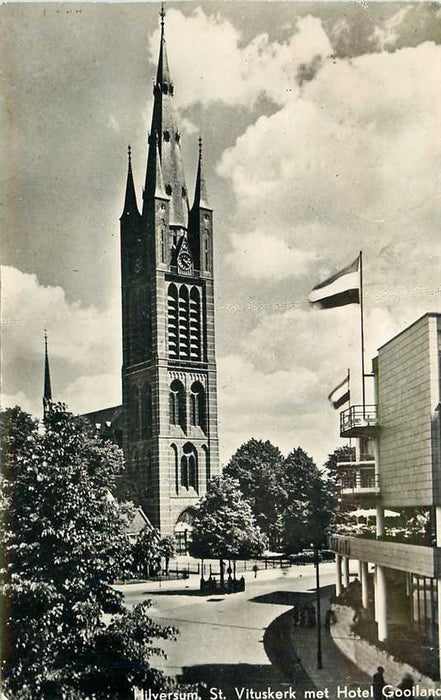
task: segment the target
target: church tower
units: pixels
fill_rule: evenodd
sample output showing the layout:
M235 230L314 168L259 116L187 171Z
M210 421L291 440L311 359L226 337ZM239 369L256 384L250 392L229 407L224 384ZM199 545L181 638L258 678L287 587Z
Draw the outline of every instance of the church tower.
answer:
M165 43L164 14L161 10L161 35L151 128L149 137L145 184L139 209L133 177L130 146L124 208L121 217L121 256L123 347L122 390L125 421L123 442L127 477L136 500L162 535L174 534L177 540L185 540L191 531L192 507L205 492L208 480L219 473L214 315L213 260L213 212L208 202L203 171L202 144L200 140L194 200L190 209L181 154L180 135L174 105L174 87L170 74Z

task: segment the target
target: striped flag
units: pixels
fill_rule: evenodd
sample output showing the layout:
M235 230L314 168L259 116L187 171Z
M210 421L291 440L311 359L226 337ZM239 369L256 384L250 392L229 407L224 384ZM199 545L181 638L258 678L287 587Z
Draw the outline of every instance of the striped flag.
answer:
M349 387L350 375L348 370L348 373L344 380L334 388L328 396L328 400L333 404L334 409L338 409L344 404L350 401L350 385Z
M360 304L360 276L359 272L360 264L360 255L352 263L323 282L315 286L310 293L308 299L310 303L318 306L323 309L338 307L354 303Z

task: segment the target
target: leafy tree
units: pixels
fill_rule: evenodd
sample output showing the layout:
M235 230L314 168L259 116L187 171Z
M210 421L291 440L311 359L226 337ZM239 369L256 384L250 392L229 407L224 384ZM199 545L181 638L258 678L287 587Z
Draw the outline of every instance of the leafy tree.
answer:
M174 540L172 536L167 536L162 538L159 542L159 553L161 557L165 559L165 572L168 576L169 568L169 564L170 560L174 555L175 551Z
M283 467L283 456L279 449L269 441L256 440L252 438L241 446L233 456L225 468L224 474L239 481L240 489L244 497L249 503L258 525L268 537L272 549L277 547L283 534L283 521L280 511L280 477Z
M133 548L133 554L135 569L137 571L142 570L148 576L154 575L160 565L160 560L159 537L157 532L146 526L141 531Z
M133 687L160 689L168 683L165 677L151 666L151 658L163 653L153 644L156 638L169 639L176 635L174 628L162 627L148 618L148 603L142 603L129 611L124 607L122 594L109 586L112 581L125 573L131 565L131 550L120 508L108 494L122 468L122 456L118 448L110 443L103 444L82 420L71 415L59 404L50 409L43 427L17 407L1 414L3 469L1 500L3 522L1 584L6 642L2 661L5 693L16 700L83 699L117 700L130 697Z
M326 482L311 458L300 448L300 447L291 451L285 460L281 482L283 497L281 504L283 511L285 548L289 551L298 551L312 543L320 545L324 544L326 531L332 516L334 503L332 497L327 488Z
M227 476L213 478L209 483L206 495L201 500L196 510L191 542L189 547L190 555L202 558L219 558L220 566L221 585L224 585L224 559L248 558L262 554L267 544L267 539L256 524L250 505L244 498L239 488L239 481Z

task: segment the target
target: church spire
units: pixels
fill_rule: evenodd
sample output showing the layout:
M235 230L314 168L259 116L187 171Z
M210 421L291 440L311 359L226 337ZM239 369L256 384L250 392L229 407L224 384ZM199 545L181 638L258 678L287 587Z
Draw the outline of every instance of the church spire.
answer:
M45 417L49 407L52 400L52 395L50 375L49 362L48 354L47 337L47 332L45 329L44 334L45 362L44 365L44 382L43 405L43 413Z
M132 170L131 155L131 147L129 144L128 149L128 167L126 189L124 207L121 218L133 216L135 214L139 216L135 190Z
M212 209L211 208L208 203L207 189L203 171L202 138L199 138L199 156L196 180L193 208L195 210L198 208Z
M165 192L170 198L170 225L187 229L188 217L188 200L183 167L180 144L181 135L177 125L177 121L174 104L174 87L171 78L167 55L165 36L165 13L162 5L160 16L161 20L161 33L157 73L153 91L154 95L154 100L152 120L149 143L149 151L145 186L144 211L155 195L156 185L154 175L156 171L150 166L156 161L156 146L158 149Z

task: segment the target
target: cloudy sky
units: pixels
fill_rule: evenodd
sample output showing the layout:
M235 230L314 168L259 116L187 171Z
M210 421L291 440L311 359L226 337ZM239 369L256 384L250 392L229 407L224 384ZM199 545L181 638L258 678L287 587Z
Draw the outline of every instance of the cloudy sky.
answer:
M215 213L216 311L221 454L224 462L247 437L269 438L285 452L300 445L320 463L339 443L336 415L325 397L351 367L355 401L360 391L359 307L322 311L310 309L305 299L312 286L354 259L363 249L367 361L375 354L376 348L426 311L440 311L441 129L441 5L425 3L210 2L167 2L166 37L181 126L187 185L193 190L199 134L203 136L207 181ZM2 92L5 98L3 142L4 161L1 202L2 234L3 405L18 404L36 414L41 413L43 328L48 327L54 396L80 413L120 402L120 322L119 225L125 181L127 143L131 143L138 194L143 180L159 34L157 4L3 4L0 14L3 54Z

